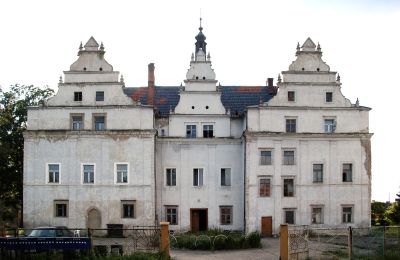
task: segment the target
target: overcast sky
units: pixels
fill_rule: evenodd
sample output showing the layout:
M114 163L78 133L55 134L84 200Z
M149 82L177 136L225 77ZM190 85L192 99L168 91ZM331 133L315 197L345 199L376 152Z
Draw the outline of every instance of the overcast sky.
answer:
M276 77L282 71L287 70L290 63L294 60L297 42L301 44L309 37L321 44L324 59L331 69L340 73L343 94L353 102L359 97L360 105L371 107L370 118L370 131L374 133L372 140L373 171L372 188L372 199L384 201L389 199L389 192L392 201L400 188L400 172L397 166L397 150L400 146L398 135L400 128L397 103L400 96L399 72L400 50L400 1L395 0L335 1L306 0L302 1L233 1L212 0L192 1L99 1L68 0L64 1L22 1L15 0L0 2L0 84L5 91L12 83L33 84L39 86L47 85L56 89L59 77L75 61L80 41L84 43L93 35L98 42L103 42L106 50L106 59L123 74L128 87L147 86L147 64L154 61L156 68L156 84L162 86L178 86L184 79L194 47L194 36L198 33L200 8L202 13L204 32L217 78L222 85L264 85L268 77Z

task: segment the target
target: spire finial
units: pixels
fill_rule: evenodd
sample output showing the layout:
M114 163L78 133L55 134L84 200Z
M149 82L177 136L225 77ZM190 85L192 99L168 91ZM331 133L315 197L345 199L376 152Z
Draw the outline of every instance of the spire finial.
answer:
M340 81L340 76L338 72L337 77L337 79L335 80Z
M279 72L278 77L278 83L281 83L282 82L281 75Z
M59 84L62 84L63 83L62 76L60 76L59 79Z
M297 45L296 49L298 50L296 51L300 51L300 46L298 41Z
M101 42L100 49L102 52L104 49L104 47L103 42Z
M201 31L203 29L202 26L202 21L201 8L200 9L200 16L199 21L200 19L200 25L199 30Z
M355 107L359 107L359 99L357 97L356 103L355 105L357 106Z
M79 49L81 52L83 48L82 41L80 43Z
M124 86L125 86L124 79L123 75L121 73L120 81L123 85Z
M209 62L211 59L211 57L210 52L208 52L207 59Z
M321 51L320 43L318 41L317 47L317 51Z
M194 61L194 53L192 53L191 57L191 61Z

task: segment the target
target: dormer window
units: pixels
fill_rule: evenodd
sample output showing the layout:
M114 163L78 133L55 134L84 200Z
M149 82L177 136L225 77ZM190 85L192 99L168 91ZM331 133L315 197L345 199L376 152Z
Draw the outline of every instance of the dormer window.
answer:
M96 101L104 101L104 91L96 91Z
M186 125L186 138L196 138L196 125Z
M295 101L295 91L288 91L288 101L293 102Z
M82 92L74 92L74 101L82 101Z
M328 102L332 102L333 100L333 93L331 92L326 92L326 100L324 101Z
M214 137L213 134L213 125L203 125L203 138L210 138Z

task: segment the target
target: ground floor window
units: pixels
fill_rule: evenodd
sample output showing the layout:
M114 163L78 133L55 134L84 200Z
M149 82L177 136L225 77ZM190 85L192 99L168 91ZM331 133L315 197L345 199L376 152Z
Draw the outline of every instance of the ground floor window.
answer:
M178 207L176 206L167 206L165 207L166 221L170 223L170 225L178 225Z
M284 212L284 223L291 224L295 224L295 210L293 209L285 209Z
M352 223L353 221L353 207L351 206L343 206L342 209L342 222L345 223Z
M55 200L54 203L54 211L55 217L68 217L68 200Z
M223 225L230 225L232 224L233 216L232 206L220 206L220 224Z
M135 218L135 204L136 202L132 200L122 200L121 203L121 211L122 218Z
M323 207L319 206L313 206L312 208L311 223L314 224L322 224L323 222Z

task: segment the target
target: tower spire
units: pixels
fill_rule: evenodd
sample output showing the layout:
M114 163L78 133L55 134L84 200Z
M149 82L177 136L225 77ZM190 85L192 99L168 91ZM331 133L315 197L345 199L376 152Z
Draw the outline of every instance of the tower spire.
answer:
M197 55L197 54L200 49L205 53L206 53L206 47L207 43L205 42L206 38L204 34L202 32L203 29L202 24L202 20L201 15L199 20L200 22L199 32L196 36L195 38L196 40L195 47L196 45L195 51L195 55Z

